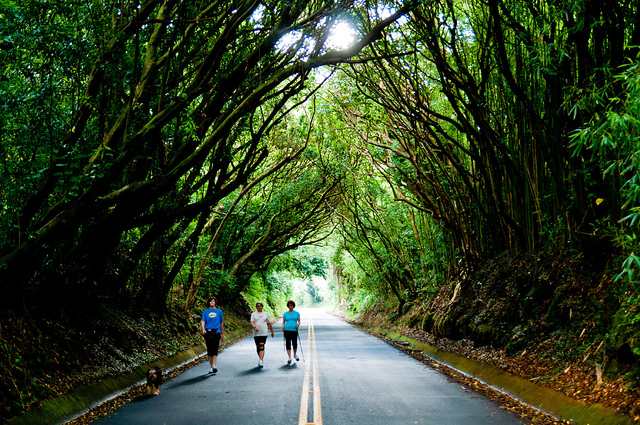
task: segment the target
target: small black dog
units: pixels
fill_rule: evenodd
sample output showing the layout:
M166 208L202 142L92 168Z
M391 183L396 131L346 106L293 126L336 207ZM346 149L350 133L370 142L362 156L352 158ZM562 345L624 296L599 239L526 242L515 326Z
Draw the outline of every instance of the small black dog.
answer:
M147 392L150 396L151 394L158 395L159 393L159 388L162 382L162 370L159 366L154 366L147 371Z

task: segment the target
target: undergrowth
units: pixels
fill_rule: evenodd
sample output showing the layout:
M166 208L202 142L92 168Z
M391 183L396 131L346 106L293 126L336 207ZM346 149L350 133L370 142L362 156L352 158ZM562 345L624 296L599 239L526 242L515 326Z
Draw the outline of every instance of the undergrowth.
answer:
M39 308L26 315L15 311L4 311L0 319L0 422L39 406L43 400L64 395L82 385L107 377L117 376L156 360L168 357L203 343L199 328L200 317L194 313L190 318L175 312L158 315L145 311L132 309L123 303L102 301L72 309L50 308ZM225 323L227 331L232 331L244 325L243 319L225 310Z

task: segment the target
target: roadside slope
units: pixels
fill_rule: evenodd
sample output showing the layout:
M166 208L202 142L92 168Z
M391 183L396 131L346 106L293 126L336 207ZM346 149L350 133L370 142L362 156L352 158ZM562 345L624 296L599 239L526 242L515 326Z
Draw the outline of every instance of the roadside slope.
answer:
M467 279L451 282L426 301L416 300L407 304L401 315L397 310L397 302L379 302L351 320L368 329L383 328L496 367L589 404L600 404L640 421L640 365L626 343L613 335L620 334L616 315L619 304L615 300L618 289L601 265L583 257L572 257L564 253L548 252L523 256L506 254L493 260ZM602 369L601 383L596 374Z

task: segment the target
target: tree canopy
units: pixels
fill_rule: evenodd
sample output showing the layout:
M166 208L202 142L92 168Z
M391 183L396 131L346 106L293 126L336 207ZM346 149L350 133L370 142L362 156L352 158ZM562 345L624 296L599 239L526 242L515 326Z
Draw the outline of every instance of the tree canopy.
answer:
M320 66L338 64L359 53L416 4L387 5L389 13L380 18L371 4L352 2L279 2L242 1L201 3L188 1L78 2L74 0L54 3L30 1L19 4L4 2L1 14L3 33L2 64L6 64L2 85L3 158L2 259L2 290L10 301L32 290L78 296L94 293L113 293L128 287L132 269L146 269L137 281L151 280L164 296L173 282L165 277L169 249L179 253L171 268L177 271L201 239L202 232L215 223L215 214L231 214L229 198L246 196L243 190L259 191L255 181L263 173L276 184L298 159L308 143L304 124L287 126L283 121L292 108L310 98L317 84L310 73ZM304 196L291 186L276 195L274 187L264 189L276 205L265 199L267 216L253 219L254 239L232 264L262 263L289 242L277 241L300 231L300 240L313 239L312 213L331 197L332 180L299 164L299 185L309 182ZM347 19L357 24L361 36L350 48L341 50L326 48L334 23Z
M546 246L570 247L603 271L618 261L619 304L629 312L624 323L636 323L638 250L637 58L640 33L637 3L573 1L535 2L516 0L406 2L260 1L209 2L171 1L2 2L0 107L3 191L0 215L0 280L7 305L29 296L66 298L127 296L162 312L173 289L182 291L187 312L204 292L214 292L227 302L235 303L254 276L276 268L277 258L300 247L331 241L335 249L331 262L347 284L375 293L392 294L402 306L505 251L527 252ZM349 26L355 39L344 46L336 42L335 29Z
M589 299L579 323L593 331L591 345L605 344L609 352L624 344L640 357L640 294L639 269L640 165L640 5L638 1L542 0L422 1L158 0L86 1L0 0L0 306L3 310L72 309L80 303L116 301L160 313L193 313L202 297L217 295L222 305L243 310L249 300L292 296L291 275L305 280L311 300L321 299L311 277L328 274L344 308L358 312L380 299L394 304L399 314L420 302L435 306L422 325L443 334L456 297L479 294L481 283L467 281L484 263L509 253L570 252L595 279L577 279ZM546 333L575 311L550 284L550 276L535 276L502 297L500 305L521 303L511 309L550 315L564 301L568 313L549 319ZM521 335L542 329L514 313L496 338L519 346ZM481 338L489 338L477 318L468 319ZM22 407L33 401L15 400Z

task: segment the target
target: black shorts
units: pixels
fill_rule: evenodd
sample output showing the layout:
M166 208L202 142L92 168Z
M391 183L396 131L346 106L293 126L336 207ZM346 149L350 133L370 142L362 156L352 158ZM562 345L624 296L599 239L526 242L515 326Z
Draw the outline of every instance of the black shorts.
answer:
M221 334L214 331L208 331L205 335L205 339L207 350L207 356L214 356L218 355L219 346Z
M298 336L298 332L296 331L286 331L285 329L284 333L286 345L286 349L290 351L291 347L292 345L295 351L297 348Z
M255 336L254 339L257 351L259 352L263 350L264 350L264 347L268 338L268 336Z

